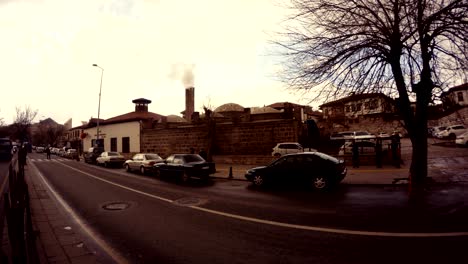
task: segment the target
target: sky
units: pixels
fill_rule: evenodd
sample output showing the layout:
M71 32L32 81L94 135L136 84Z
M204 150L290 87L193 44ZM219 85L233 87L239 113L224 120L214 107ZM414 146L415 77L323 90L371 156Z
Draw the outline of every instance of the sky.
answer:
M302 93L289 89L275 78L282 67L277 56L273 56L272 33L279 30L279 23L285 18L287 10L279 6L277 0L88 0L0 0L0 90L0 117L7 123L13 122L17 107L38 110L35 122L49 117L62 124L72 117L74 127L98 115L99 90L102 75L100 118L106 119L133 111L135 106L131 101L137 98L145 98L152 100L149 111L164 115L178 114L185 109L185 86L192 84L195 88L195 111L202 111L203 104L213 108L231 102L247 107L261 106L284 101L302 104L308 104ZM91 65L98 64L103 70Z

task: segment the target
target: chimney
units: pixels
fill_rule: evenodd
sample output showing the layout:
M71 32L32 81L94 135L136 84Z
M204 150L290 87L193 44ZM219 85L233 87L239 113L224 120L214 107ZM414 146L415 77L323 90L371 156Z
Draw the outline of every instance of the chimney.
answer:
M144 98L140 98L132 101L135 105L135 112L148 112L148 104L152 103L150 102L152 101Z
M187 87L185 91L186 95L185 93L185 119L189 122L191 122L193 113L194 113L194 87Z

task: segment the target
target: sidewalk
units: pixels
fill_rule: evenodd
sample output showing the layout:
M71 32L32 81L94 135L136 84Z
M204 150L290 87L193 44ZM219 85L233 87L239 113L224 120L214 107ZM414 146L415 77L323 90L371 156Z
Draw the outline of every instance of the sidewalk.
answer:
M99 263L93 253L88 249L83 241L80 237L73 229L72 219L58 209L54 196L47 190L32 164L30 163L25 168L25 180L28 185L33 226L37 234L36 241L37 249L39 257L39 263L69 263L78 264Z

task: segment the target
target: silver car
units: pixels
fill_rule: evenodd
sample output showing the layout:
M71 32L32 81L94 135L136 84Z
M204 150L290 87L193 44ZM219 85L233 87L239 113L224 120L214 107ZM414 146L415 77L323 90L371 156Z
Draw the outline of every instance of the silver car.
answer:
M125 161L124 166L126 170L130 172L131 171L137 170L142 174L144 174L152 170L154 164L161 162L163 162L163 160L158 154L152 153L138 153L133 156L132 159Z

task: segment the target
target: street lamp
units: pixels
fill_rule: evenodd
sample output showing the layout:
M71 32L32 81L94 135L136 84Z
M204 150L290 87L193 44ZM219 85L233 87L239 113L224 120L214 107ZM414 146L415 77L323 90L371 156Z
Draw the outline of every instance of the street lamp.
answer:
M91 66L97 67L101 69L101 78L100 85L99 96L98 111L97 128L97 136L96 143L99 147L99 127L100 111L101 93L102 85L103 75L104 69L96 64L94 64Z

